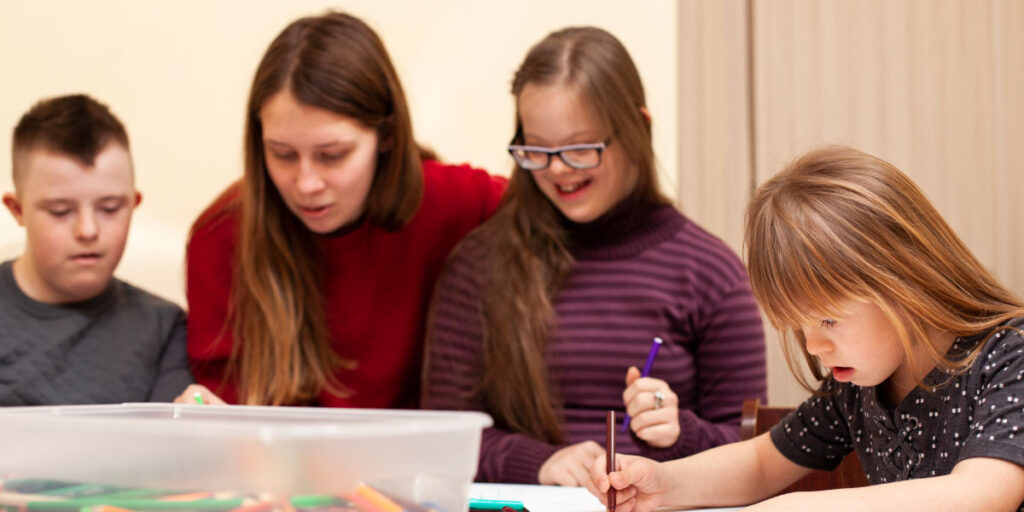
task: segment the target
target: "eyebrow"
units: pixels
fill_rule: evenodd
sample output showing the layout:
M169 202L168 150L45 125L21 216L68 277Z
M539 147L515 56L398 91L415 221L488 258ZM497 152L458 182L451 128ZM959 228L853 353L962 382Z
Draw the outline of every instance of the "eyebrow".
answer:
M43 198L36 203L43 206L62 206L78 204L79 200L64 198ZM127 202L129 199L128 195L122 194L117 195L109 195L98 198L93 202L108 202L112 201Z
M571 140L581 138L585 135L594 139L587 142L600 142L600 135L592 135L592 132L588 131L577 131L564 138L563 140ZM523 136L523 140L530 139L536 140L538 144L544 145L548 145L552 144L548 140L530 133L524 132ZM573 143L562 144L558 144L559 146L577 144L582 142L571 142Z
M317 149L329 147L337 145L350 145L355 143L355 141L335 140L333 141L319 144L312 146ZM264 143L270 145L283 146L291 149L294 145L287 143L270 139L264 139Z
M38 201L37 204L47 207L52 206L67 206L72 205L78 202L70 199L58 198L45 198Z
M127 202L130 198L126 195L109 195L98 198L97 202L107 202L114 201L123 202Z

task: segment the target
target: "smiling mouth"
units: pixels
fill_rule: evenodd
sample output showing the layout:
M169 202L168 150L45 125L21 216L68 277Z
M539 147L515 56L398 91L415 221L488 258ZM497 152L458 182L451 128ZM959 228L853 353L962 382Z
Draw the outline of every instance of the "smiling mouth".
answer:
M558 192L563 195L567 195L572 194L581 190L589 186L592 181L593 180L590 179L570 184L555 184L555 187Z

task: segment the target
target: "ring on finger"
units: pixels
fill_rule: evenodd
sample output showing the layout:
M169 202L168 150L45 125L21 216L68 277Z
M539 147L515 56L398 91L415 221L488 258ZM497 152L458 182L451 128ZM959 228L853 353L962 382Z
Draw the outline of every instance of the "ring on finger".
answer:
M658 390L653 393L655 402L654 409L659 409L662 407L665 396L661 390Z

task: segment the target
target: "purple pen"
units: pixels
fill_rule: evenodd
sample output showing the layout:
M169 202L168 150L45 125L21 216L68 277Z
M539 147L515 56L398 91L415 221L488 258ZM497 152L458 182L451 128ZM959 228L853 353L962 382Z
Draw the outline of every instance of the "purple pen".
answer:
M648 377L651 370L656 356L660 347L663 343L663 339L660 337L654 337L652 343L647 360L642 371L641 377ZM621 431L623 432L627 432L631 417L627 414L626 414Z

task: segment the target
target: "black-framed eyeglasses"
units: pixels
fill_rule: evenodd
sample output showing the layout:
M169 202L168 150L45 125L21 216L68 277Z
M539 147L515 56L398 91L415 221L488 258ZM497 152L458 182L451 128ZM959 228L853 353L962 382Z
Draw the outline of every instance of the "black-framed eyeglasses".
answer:
M603 152L610 144L612 137L608 137L605 141L596 143L575 144L551 148L537 146L519 145L514 144L508 146L508 150L520 168L530 171L537 171L545 169L550 165L551 157L556 155L568 166L574 169L583 170L594 168L600 165Z

